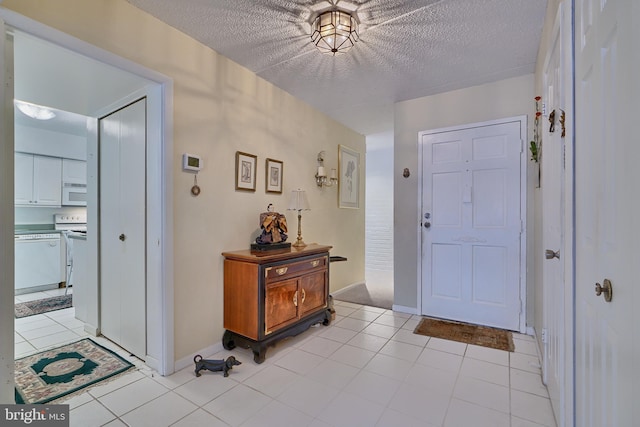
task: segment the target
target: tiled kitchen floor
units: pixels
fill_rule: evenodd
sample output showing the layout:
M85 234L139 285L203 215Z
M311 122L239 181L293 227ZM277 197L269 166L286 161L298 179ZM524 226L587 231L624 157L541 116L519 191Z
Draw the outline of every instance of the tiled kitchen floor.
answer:
M391 312L387 310L336 301L337 317L330 327L314 327L296 337L284 340L267 350L265 363L255 365L250 349L237 349L204 356L214 360L233 355L242 362L225 378L219 373L204 372L201 377L195 378L192 365L167 377L162 377L136 360L137 370L67 400L71 408L71 426L254 426L456 426L510 426L514 427L555 426L547 391L541 382L540 369L533 338L514 333L516 350L512 353L412 334L421 317ZM16 320L16 357L70 341L85 335L70 309ZM96 338L101 344L119 350L113 344L102 338Z

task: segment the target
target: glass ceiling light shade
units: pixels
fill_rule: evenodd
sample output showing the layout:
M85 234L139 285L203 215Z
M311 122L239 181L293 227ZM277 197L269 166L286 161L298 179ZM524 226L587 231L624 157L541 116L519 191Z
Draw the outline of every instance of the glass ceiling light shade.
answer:
M45 107L39 105L28 103L23 101L15 100L14 102L18 110L29 117L39 120L49 120L55 117L55 113L51 110Z
M311 40L322 53L333 55L345 53L358 41L358 24L355 18L347 12L336 10L320 13L314 21L311 27Z

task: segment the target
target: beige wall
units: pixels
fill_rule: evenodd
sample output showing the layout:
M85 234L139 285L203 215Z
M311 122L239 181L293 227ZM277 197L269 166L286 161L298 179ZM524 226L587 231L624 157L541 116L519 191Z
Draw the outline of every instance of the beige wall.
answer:
M178 360L219 342L223 332L223 260L220 252L247 248L259 233L258 216L272 202L276 210L287 214L291 237L295 240L297 216L286 210L289 191L299 187L307 190L312 211L303 212L303 237L306 242L333 245L332 255L346 256L349 261L331 265L331 290L364 280L364 173L361 180L360 209L337 209L337 188L318 189L314 180L317 152L326 150L325 167L337 167L338 143L361 152L361 170L365 168L365 139L245 69L180 32L121 0L59 0L54 2L33 0L6 0L1 5L19 13L170 77L174 83L173 143L174 261L175 356ZM234 188L235 151L241 151L257 155L257 189L255 193L237 192ZM282 195L265 194L265 160L267 156L284 162L284 190ZM194 175L181 172L181 156L184 151L202 156L204 167L197 177L202 193L197 199L189 194Z
M395 217L394 240L394 282L395 286L394 305L415 309L418 307L417 294L418 283L417 270L420 257L418 250L419 226L420 220L418 212L419 204L418 188L420 176L418 174L418 133L422 131L523 115L529 115L528 121L529 135L531 135L532 114L534 110L534 79L532 74L487 84L449 92L399 103L395 105L394 194ZM533 186L533 166L528 161L529 189ZM411 175L406 179L401 176L404 168L409 168ZM528 303L533 304L533 296L528 289ZM532 234L532 224L529 224L528 232Z

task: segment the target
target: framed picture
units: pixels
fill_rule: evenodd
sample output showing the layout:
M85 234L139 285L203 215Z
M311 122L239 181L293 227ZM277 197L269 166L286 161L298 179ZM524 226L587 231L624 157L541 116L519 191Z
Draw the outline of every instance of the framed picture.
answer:
M342 145L339 145L338 162L338 173L339 177L338 186L338 204L339 208L359 208L359 192L360 170L360 153Z
M268 158L267 157L265 171L266 169L266 193L275 193L282 194L283 172L283 163L284 162Z
M256 180L257 156L237 151L236 154L236 171L235 186L236 190L251 191L256 191Z

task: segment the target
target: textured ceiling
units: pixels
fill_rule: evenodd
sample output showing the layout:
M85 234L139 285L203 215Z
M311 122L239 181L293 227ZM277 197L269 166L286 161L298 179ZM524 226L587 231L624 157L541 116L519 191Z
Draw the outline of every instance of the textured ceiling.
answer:
M526 74L533 72L546 8L546 0L355 0L349 1L299 0L129 0L129 2L247 68L263 78L355 130L366 135L390 131L393 127L393 103ZM310 43L310 22L320 9L331 8L334 2L338 8L354 10L360 23L360 40L347 54L336 56L323 55Z

